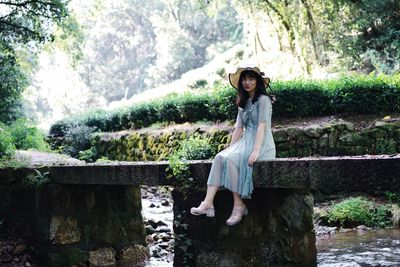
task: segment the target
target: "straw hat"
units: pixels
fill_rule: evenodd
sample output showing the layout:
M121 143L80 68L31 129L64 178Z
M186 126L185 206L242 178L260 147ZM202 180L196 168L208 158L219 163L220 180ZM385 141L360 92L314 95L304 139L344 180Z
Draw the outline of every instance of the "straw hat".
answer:
M239 84L238 86L240 76L242 72L246 70L250 70L255 72L260 75L265 85L265 87L268 87L270 80L270 78L266 77L264 77L264 73L260 71L261 70L257 67L241 67L234 73L230 73L228 76L230 84L236 89L238 90Z

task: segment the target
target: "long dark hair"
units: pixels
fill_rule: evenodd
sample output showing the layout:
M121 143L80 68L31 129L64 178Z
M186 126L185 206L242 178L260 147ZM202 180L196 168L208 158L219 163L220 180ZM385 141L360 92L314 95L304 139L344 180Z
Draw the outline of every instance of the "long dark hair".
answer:
M242 108L244 108L246 104L247 101L250 97L248 93L244 88L242 84L242 80L246 77L256 78L256 88L255 93L252 100L252 103L255 103L258 99L260 95L266 95L270 97L272 102L275 100L273 95L269 95L267 92L264 82L262 78L259 74L254 71L250 70L245 70L241 72L238 83L238 93L236 101L236 105Z

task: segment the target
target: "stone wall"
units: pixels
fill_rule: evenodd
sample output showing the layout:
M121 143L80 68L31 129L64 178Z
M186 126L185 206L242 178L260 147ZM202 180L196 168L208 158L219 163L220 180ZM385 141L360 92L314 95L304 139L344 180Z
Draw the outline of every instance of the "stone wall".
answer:
M194 216L189 213L190 207L198 204L204 199L205 191L197 190L190 190L190 194L175 189L173 193L174 203L174 231L176 238L174 266L228 266L232 267L247 266L271 266L299 267L316 266L316 258L315 237L312 218L313 206L313 196L306 190L284 189L256 189L252 195L252 199L246 201L249 212L240 223L234 226L227 226L225 222L229 217L233 206L232 195L229 191L221 191L217 193L214 203L217 215L213 218L208 218L204 216Z
M254 167L254 191L251 200L245 200L250 212L239 225L229 227L224 224L232 209L232 194L225 191L218 192L215 202L216 218L195 217L189 214L190 207L198 205L204 196L211 161L191 161L190 168L194 181L170 181L165 174L166 162L121 162L54 166L38 169L0 169L0 219L2 223L1 231L10 230L31 240L41 258L42 266L69 266L83 262L96 266L140 266L147 257L144 228L142 220L139 184L157 185L175 184L174 196L175 266L316 266L315 236L312 227L313 196L310 191L326 189L331 193L343 191L399 190L400 155L380 156L288 158L257 162Z
M48 173L43 169L39 173L33 172L28 175L0 181L0 218L3 222L2 233L7 235L14 234L31 241L38 255L41 266L72 266L81 263L90 263L90 266L129 266L143 266L148 256L145 239L145 232L141 214L141 198L139 186L97 185L72 185L50 184L46 177Z
M273 134L277 150L277 157L281 158L290 157L305 157L317 155L325 156L342 155L387 154L392 154L400 152L400 121L392 122L377 122L374 126L360 130L356 130L354 123L343 122L333 122L322 125L313 125L302 127L277 128L273 129ZM139 161L146 160L163 160L177 148L180 141L188 138L195 133L207 137L211 138L211 145L215 147L216 151L220 151L228 145L230 141L230 133L233 129L228 127L218 128L206 127L208 128L198 128L191 130L171 130L147 132L131 132L115 134L110 133L100 134L93 139L93 144L97 151L98 157L103 156L113 160Z

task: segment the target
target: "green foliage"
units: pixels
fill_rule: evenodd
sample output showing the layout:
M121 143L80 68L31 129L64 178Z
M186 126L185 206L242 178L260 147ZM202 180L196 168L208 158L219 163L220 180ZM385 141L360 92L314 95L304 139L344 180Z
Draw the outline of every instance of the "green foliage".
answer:
M0 99L0 121L9 123L17 118L22 116L20 108L20 99L22 92L27 85L27 77L28 75L26 65L32 65L33 59L38 46L48 40L52 40L52 30L54 25L61 22L67 14L66 5L64 1L55 0L47 1L21 1L12 0L0 2L0 9L2 12L0 19ZM25 59L17 54L29 55Z
M48 40L53 36L50 30L49 32L49 27L53 22L60 23L67 13L65 1L56 0L44 1L20 1L12 0L10 1L2 1L0 4L0 8L5 11L0 18L0 39L16 43L27 43L31 41L42 42Z
M194 135L196 136L192 136L188 139L181 142L179 147L174 154L175 155L180 159L191 160L209 159L213 157L214 153L210 138L206 138L199 135Z
M26 77L22 70L15 53L7 44L0 39L0 100L0 122L8 123L11 122L21 115L20 108L20 96L24 88L27 84Z
M0 159L3 158L10 158L15 152L15 146L13 142L12 137L8 129L5 125L0 123Z
M17 159L14 157L10 157L12 158L5 156L7 157L0 157L0 168L9 168L16 169L25 168L30 166L30 162L26 159L25 158L21 159Z
M91 148L91 137L96 128L85 125L83 124L75 123L65 132L65 144L63 148L63 152L72 156L73 157L78 157L80 151L84 151Z
M28 186L33 186L38 188L39 187L50 182L49 172L42 172L36 169L34 170L36 174L35 175L33 174L28 175L25 180L25 184Z
M81 160L84 160L86 162L93 162L97 160L98 155L97 151L95 147L91 147L91 148L86 150L80 151L78 152L80 161Z
M172 155L168 157L168 161L169 165L166 170L168 174L167 178L175 178L177 181L182 182L191 182L192 180L189 168L189 165L186 159L181 158L176 154L172 154Z
M203 79L198 79L200 80L197 80L189 87L193 89L201 88L205 88L208 84L207 80Z
M168 174L167 178L175 178L181 185L180 189L184 196L186 195L188 189L192 186L193 180L190 173L188 160L192 160L209 159L214 155L212 146L211 146L209 138L203 138L199 135L191 137L188 139L181 142L179 148L171 155L168 158L169 165L166 170Z
M141 0L131 0L129 1L118 1L112 4L106 3L100 4L101 12L86 15L82 22L87 28L86 52L80 63L79 72L90 91L95 97L102 96L109 102L131 97L135 94L150 88L179 79L185 72L202 66L209 61L208 48L212 46L226 44L229 48L242 38L242 22L236 18L237 13L230 2L223 3L211 12L198 8L198 0L183 1L177 0L168 1L158 0L149 1Z
M390 210L390 206L375 203L365 198L361 197L347 199L335 204L328 214L328 222L330 223L337 224L344 227L353 227L359 225L365 225L371 227L383 227L391 225Z
M375 70L382 73L398 73L400 70L400 21L398 15L400 8L400 2L389 0L376 1L372 0L367 0L363 1L348 1L344 4L347 14L344 27L347 27L347 31L358 32L356 35L344 35L337 30L337 36L343 54L348 55L355 61L356 68L357 64L362 67L366 65L372 65Z
M0 123L0 159L2 159L2 163L0 165L14 165L10 162L8 163L6 162L11 160L11 158L14 154L16 149L24 149L22 150L32 149L42 151L48 151L49 147L48 143L44 139L44 137L37 128L30 123L24 119L19 119L9 126Z
M378 1L374 0L340 1L336 0L290 1L271 0L267 1L256 0L248 2L238 0L235 5L239 5L247 16L252 16L255 9L265 14L277 30L280 44L285 43L298 59L306 73L311 73L312 68L317 65L327 67L334 70L338 68L348 71L361 70L368 73L375 70L379 73L393 74L400 72L400 42L400 21L399 17L400 1L396 0L386 0ZM251 40L258 37L256 32L246 38Z
M400 74L389 76L384 75L354 76L348 76L337 79L325 81L305 80L277 81L273 84L274 92L277 98L273 108L273 116L284 118L331 115L336 114L375 114L396 113L400 112ZM171 122L177 123L194 122L203 120L214 121L234 120L237 112L237 107L235 103L236 91L230 87L217 87L213 89L180 95L173 94L161 99L137 104L129 108L116 110L111 112L99 110L67 118L52 125L50 133L57 136L62 136L70 127L74 127L76 123L96 128L100 131L115 131L125 129L147 127L154 123Z
M31 123L25 119L17 119L12 125L8 127L8 129L12 137L12 141L17 149L25 150L30 149L41 151L49 151L49 144L45 141L42 133Z
M387 200L393 203L396 203L400 204L400 193L387 191L386 190L385 195Z

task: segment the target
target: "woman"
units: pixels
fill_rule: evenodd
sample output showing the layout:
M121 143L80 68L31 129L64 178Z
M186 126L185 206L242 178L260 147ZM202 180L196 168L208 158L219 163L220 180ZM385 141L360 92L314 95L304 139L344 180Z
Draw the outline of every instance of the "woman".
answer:
M190 210L193 215L201 215L205 214L208 217L215 217L215 212L213 202L215 195L220 187L222 187L232 191L234 203L232 214L226 222L230 226L239 223L244 215L247 215L248 211L242 199L250 199L253 190L252 167L256 160L274 159L276 151L271 129L272 101L271 97L267 94L266 89L269 84L269 78L263 76L264 74L256 67L248 67L246 68L240 68L234 73L229 75L229 80L232 86L238 90L238 94L236 103L238 107L238 113L235 125L235 129L232 135L230 146L226 149L217 154L213 161L207 184L207 192L205 198L198 207L194 207Z

